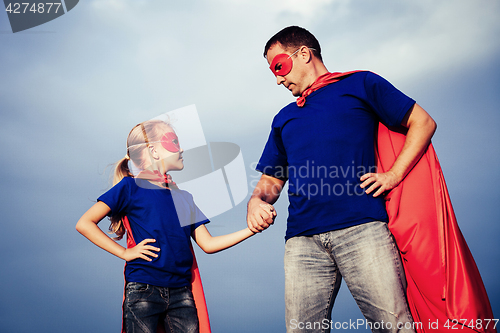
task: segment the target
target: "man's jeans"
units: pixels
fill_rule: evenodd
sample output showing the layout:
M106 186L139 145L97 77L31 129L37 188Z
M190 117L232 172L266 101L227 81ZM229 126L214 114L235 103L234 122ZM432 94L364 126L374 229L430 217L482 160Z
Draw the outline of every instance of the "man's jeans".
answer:
M361 326L371 328L373 332L414 332L412 319L407 303L405 292L406 282L399 252L385 222L371 222L355 226L315 235L294 237L287 240L285 248L285 292L287 332L330 332L331 324L331 311L343 277L350 291L366 319Z
M159 287L147 284L133 282L129 282L126 287L126 295L124 307L126 333L156 333L159 321L164 323L165 331L179 333L199 333L199 326L197 312L191 290L187 287L177 288L171 288Z

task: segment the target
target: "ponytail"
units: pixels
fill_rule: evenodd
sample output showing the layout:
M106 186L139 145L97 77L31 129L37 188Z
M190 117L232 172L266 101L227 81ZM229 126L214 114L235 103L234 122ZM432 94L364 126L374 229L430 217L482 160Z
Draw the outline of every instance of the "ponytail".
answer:
M128 153L126 156L116 163L113 180L113 185L115 185L121 181L124 177L133 177L133 176L129 169L128 164L129 160Z
M125 177L134 177L130 171L128 165L129 159L128 154L126 156L116 163L113 180L113 185L115 185L119 182ZM111 234L116 234L116 237L112 237L112 239L117 240L121 240L126 231L123 222L123 217L125 216L119 215L114 215L109 218L111 222L110 227L109 225L109 230Z

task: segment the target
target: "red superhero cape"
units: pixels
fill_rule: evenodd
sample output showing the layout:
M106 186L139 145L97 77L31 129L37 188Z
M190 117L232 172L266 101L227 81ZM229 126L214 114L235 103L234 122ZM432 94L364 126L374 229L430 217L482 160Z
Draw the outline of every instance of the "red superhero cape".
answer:
M418 333L433 333L450 332L460 328L461 332L474 333L468 326L474 326L474 331L492 333L496 332L491 306L478 269L457 223L440 165L431 143L423 156L402 182L386 196L386 206L389 217L389 227L400 250L408 284L407 291L409 306L415 322L422 325L415 328ZM379 172L386 172L391 168L405 141L405 134L379 124L377 146Z
M191 283L192 291L194 299L198 314L199 322L199 333L211 333L210 325L207 307L200 275L198 268L197 263L194 252L191 245L191 249L193 256L193 264L191 270L191 276L192 274ZM128 219L126 216L123 219L123 223L126 230L127 236L127 248L134 247L136 244L133 237ZM165 333L164 328L159 326L157 332L158 333ZM125 333L125 329L124 325L125 321L122 318L122 328L121 332ZM124 294L123 301L125 298Z

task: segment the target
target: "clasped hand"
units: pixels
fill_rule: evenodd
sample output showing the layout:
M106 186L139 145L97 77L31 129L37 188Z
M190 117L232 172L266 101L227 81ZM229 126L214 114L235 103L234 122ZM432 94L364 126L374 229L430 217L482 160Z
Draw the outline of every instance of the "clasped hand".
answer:
M264 200L249 206L247 217L247 223L248 227L251 231L255 233L259 233L267 228L274 223L274 219L275 219L277 215L276 211L272 205L264 202Z

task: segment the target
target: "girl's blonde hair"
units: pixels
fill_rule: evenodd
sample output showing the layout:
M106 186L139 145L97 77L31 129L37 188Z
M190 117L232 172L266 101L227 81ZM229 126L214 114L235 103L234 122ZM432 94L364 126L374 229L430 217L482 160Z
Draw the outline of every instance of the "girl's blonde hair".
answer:
M143 170L151 163L148 146L149 142L160 141L162 136L168 131L172 129L169 123L161 120L150 120L136 125L130 132L127 139L127 152L124 158L123 158L116 163L113 179L113 185L115 185L125 177L134 177L129 168L129 162L132 162L138 169ZM123 222L124 215L114 215L110 217L111 223L109 227L110 233L113 233L117 235L113 239L118 240L122 239L126 231Z

